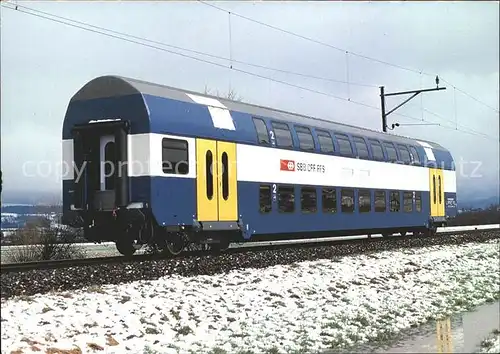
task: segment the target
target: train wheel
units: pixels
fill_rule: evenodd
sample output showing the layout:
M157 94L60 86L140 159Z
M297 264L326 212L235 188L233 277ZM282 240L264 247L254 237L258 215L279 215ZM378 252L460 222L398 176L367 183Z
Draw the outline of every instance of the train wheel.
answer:
M400 235L404 237L406 235L406 231L402 231L404 232L400 232Z
M140 230L138 230L131 225L127 225L122 235L115 242L116 247L119 253L127 257L131 257L134 253L142 247L142 244L138 243L137 238L140 234Z
M127 257L131 257L139 248L140 250L140 245L136 244L135 241L124 239L119 239L121 240L117 240L115 244L118 251L118 252Z

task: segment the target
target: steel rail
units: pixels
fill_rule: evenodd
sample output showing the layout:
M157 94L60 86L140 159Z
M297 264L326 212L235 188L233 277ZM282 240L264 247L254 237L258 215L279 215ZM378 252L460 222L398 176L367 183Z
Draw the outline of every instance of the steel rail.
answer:
M119 256L88 258L68 259L15 263L4 263L0 265L1 274L16 272L24 272L34 270L41 270L56 269L74 267L91 266L96 264L131 263L164 259L184 259L194 257L207 256L217 254L209 251L185 251L177 256L167 256L160 254L145 254L135 255L131 257ZM488 231L499 231L500 228L477 228L473 230L442 231L433 236L417 235L408 234L404 236L397 236L364 238L360 238L352 240L336 240L333 237L331 241L322 242L296 243L279 243L255 246L235 247L230 248L219 254L233 254L285 249L318 247L347 244L355 245L363 243L390 242L389 239L400 241L407 239L428 239L443 238L443 236L451 235L455 236L466 235Z

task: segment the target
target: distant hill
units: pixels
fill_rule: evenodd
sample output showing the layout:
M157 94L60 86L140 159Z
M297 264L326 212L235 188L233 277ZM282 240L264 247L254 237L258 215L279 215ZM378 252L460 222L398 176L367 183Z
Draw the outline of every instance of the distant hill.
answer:
M16 190L7 190L3 189L1 198L2 200L2 206L11 204L22 205L47 205L60 204L62 199L60 191L50 191Z
M498 196L490 196L492 197L480 198L482 197L474 198L462 199L458 196L457 204L458 208L463 209L469 209L473 208L476 209L480 209L478 208L484 209L492 205L497 205L500 203L499 198Z

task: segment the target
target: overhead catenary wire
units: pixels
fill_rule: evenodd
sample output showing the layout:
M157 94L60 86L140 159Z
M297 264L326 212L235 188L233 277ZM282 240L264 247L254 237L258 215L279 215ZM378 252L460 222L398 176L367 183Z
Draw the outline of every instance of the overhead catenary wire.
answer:
M295 32L248 17L231 11L233 15L246 20L289 35L314 43L339 51L346 52L347 50L313 38L305 36ZM358 53L352 51L348 51L351 55L370 61L389 66L402 70L433 77L437 74L432 74L424 71L407 67ZM479 103L489 108L499 114L499 110L480 100L464 90L460 89L448 81L441 77L440 77L443 81L456 88L456 90L460 92ZM203 0L196 0L200 3L223 12L228 12L228 10L216 5L207 2Z
M442 81L446 83L451 86L453 86L454 90L458 91L468 97L479 103L488 108L498 113L499 113L499 110L484 102L478 99L467 92L459 88L455 85L441 77Z
M226 61L232 65L234 63L276 72L323 81L344 84L348 84L348 81L318 76L277 68L270 66L262 65L235 59L232 56L232 50L229 58L222 56L191 49L178 46L122 32L95 25L46 12L26 6L16 4L15 6L17 10L28 14L35 15L22 10L20 9L25 9L35 13L53 17L61 20L73 22L77 24L126 37L179 50L215 59ZM350 85L365 87L371 87L376 88L378 85L366 83L349 82ZM231 19L229 18L229 26L231 26ZM229 16L231 16L230 11Z
M226 69L230 69L229 67L219 63L177 52L135 40L108 33L105 31L119 33L125 36L139 38L138 37L109 30L105 28L92 25L87 23L66 18L45 12L41 15L42 11L32 9L28 7L20 5L13 7L2 5L6 8L12 10L62 24L117 39L169 53L212 65ZM252 76L282 84L288 86L300 89L358 105L379 111L379 107L338 96L314 89L294 84L284 81L268 77L233 67L232 70ZM393 114L413 120L418 121L422 120L406 114L398 113ZM481 137L498 140L490 136L479 133ZM28 10L33 10L37 13L26 11L18 8L25 8ZM62 19L76 23L63 22ZM459 130L466 133L472 133L467 131ZM169 46L168 44L161 43L164 45ZM436 123L434 122L424 121L430 123ZM207 53L200 52L202 55ZM146 39L145 41L153 42ZM441 116L433 114L437 117ZM184 48L178 48L182 50ZM450 127L442 126L446 128Z
M141 40L142 38L114 31L107 30L106 28L91 25L81 21L77 21L67 18L45 12L41 16L41 11L35 10L40 13L34 13L22 10L21 7L29 10L33 10L31 8L24 6L16 5L17 9L6 7L7 8L30 15L66 25L121 40L169 53L212 65L227 69L230 69L228 66L215 62L204 59L157 46L137 41L137 40L121 37L114 34L106 33L106 31L122 35L128 37L134 37ZM232 70L234 70L248 75L276 82L282 84L329 97L374 109L380 109L377 107L361 102L350 100L346 98L310 88L258 74L237 68L233 67ZM64 22L62 19L66 21L74 22L79 24ZM206 55L206 53L196 51L202 55ZM160 42L156 42L159 44L170 46ZM146 40L146 42L151 42L153 41ZM178 47L179 49L183 50L183 48Z
M474 135L475 135L488 139L493 139L498 142L498 139L486 134L475 130L457 123L442 116L425 108L423 108L424 111L442 120L450 123L455 126L454 128L451 126L442 126L445 128L458 131L469 134ZM460 126L468 130L459 129L458 127Z

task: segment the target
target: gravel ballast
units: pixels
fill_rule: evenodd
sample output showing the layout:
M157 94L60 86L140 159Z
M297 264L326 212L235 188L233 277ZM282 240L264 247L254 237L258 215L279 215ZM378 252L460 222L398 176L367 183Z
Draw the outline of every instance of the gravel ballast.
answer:
M469 242L479 242L500 237L500 231L479 231L457 235L440 235L430 238L414 238L408 237L399 239L397 237L369 242L355 242L309 247L296 247L288 249L270 250L254 250L238 253L169 259L154 260L141 262L127 262L115 264L96 264L84 266L45 270L33 270L25 272L1 274L1 297L6 298L16 295L30 295L47 292L77 289L87 286L124 283L137 280L154 280L166 275L176 274L181 276L210 275L251 267L256 268L263 268L276 265L283 265L301 261L310 261L320 259L330 259L343 256L371 252L438 245L457 245Z

